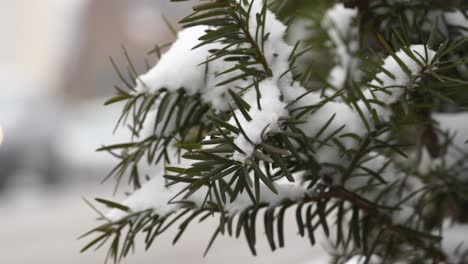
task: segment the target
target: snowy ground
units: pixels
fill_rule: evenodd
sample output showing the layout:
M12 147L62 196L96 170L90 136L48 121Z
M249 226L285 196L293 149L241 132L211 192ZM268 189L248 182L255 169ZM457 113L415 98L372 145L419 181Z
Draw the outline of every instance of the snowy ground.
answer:
M90 199L100 195L104 196L109 193L109 188L85 186L76 186L58 191L39 191L35 189L23 189L14 191L15 195L8 194L0 197L0 263L9 264L61 264L104 263L105 251L78 253L86 241L78 241L77 237L91 228L95 225L95 214L82 200L82 196ZM211 264L228 263L257 264L266 263L317 264L326 263L323 251L320 246L311 247L307 239L303 239L296 235L296 227L293 217L289 217L289 226L286 231L286 248L271 252L267 243L259 233L258 257L251 256L244 238L238 240L222 237L218 238L211 251L205 259L201 256L214 229L215 222L191 226L176 246L170 245L175 233L174 230L160 238L149 252L145 252L141 247L137 248L137 252L122 263L136 263L140 264L153 263L202 263Z

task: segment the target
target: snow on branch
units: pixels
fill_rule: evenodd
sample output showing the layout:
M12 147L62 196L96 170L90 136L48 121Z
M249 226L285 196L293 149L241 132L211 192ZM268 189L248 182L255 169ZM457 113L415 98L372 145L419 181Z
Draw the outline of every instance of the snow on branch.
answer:
M264 11L260 1L254 1L251 8L249 29L254 32L258 27L255 17L262 12L266 14L265 31L268 37L264 42L264 55L272 73L271 77L254 81L242 79L220 85L220 77L227 78L232 77L219 74L235 67L236 63L219 59L210 60L211 50L223 48L223 43L217 42L208 44L192 49L206 33L217 29L204 26L196 26L185 29L179 33L178 39L162 57L155 67L138 78L137 92L152 93L164 88L172 92L182 87L190 94L201 94L202 99L209 103L213 109L220 111L225 110L234 105L232 99L228 99L228 90L234 87L250 87L240 96L250 109L246 115L239 108L233 112L237 119L239 127L246 133L237 135L233 142L242 152L235 150L231 159L243 163L252 156L256 146L261 144L268 133L272 133L285 129L280 127L280 118L290 116L290 112L298 108L313 106L317 109L307 115L304 123L297 126L308 136L324 142L332 136L339 139L340 144L320 144L316 157L320 164L332 164L344 157L342 148L349 149L356 148L359 142L352 137L339 136L353 134L363 138L368 131L356 106L366 110L365 104L361 102L355 106L322 98L319 93L309 92L302 86L292 81L292 73L288 72L289 58L293 48L283 40L286 27L269 11ZM383 69L369 85L370 89L364 91L365 98L383 102L388 107L383 107L379 104L374 106L379 117L383 116L386 121L391 114L388 106L403 97L405 89L409 89L420 79L421 75L431 70L431 65L435 52L422 45L413 45L384 59ZM152 209L164 213L166 209L162 209L162 205L169 202L172 197L183 189L172 186L164 190L163 181L153 179L124 203L134 211ZM329 16L330 23L338 23L337 16L342 11L346 13L345 20L349 22L354 15L337 7L338 11L331 12ZM263 184L261 198L263 202L278 200L274 193L266 194L268 190ZM339 35L345 33L346 27L341 21L336 27L335 41L339 41ZM191 199L200 206L205 196ZM367 121L372 120L369 108L364 114ZM163 171L152 171L157 179ZM275 183L276 189L289 188ZM229 123L233 126L238 126L232 117ZM341 59L345 61L349 55L342 54ZM231 207L240 208L234 200ZM293 192L286 191L289 195L294 196ZM173 209L179 207L173 205L168 206ZM159 192L161 196L150 195ZM212 190L206 190L199 193L206 193Z
M358 10L357 8L345 8L344 3L337 3L327 11L322 21L322 27L326 29L332 43L337 62L330 72L328 77L328 81L334 88L339 89L343 88L348 76L350 79L357 80L359 72L356 70L358 62L355 56L358 48L357 38L358 32L358 27L353 24L357 18Z
M385 105L382 108L381 104L373 104L373 108L377 111L378 116L385 121L389 119L392 113L389 108L390 105L396 102L406 94L409 94L410 90L414 88L424 75L431 72L436 69L434 65L437 63L434 59L436 52L424 45L412 45L408 47L404 47L400 50L388 56L383 62L382 69L368 85L369 89L364 92L364 97L370 100L374 99Z

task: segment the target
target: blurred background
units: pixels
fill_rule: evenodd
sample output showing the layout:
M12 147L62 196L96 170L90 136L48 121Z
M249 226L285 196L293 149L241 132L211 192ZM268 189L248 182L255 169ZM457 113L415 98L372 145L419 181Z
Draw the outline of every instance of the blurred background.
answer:
M113 183L99 184L115 163L107 154L93 152L102 145L126 140L126 134L111 134L120 110L115 107L104 107L102 103L114 93L112 85L118 83L118 79L108 59L111 55L120 66L126 62L120 46L125 45L139 72L145 72L145 59L153 66L155 58L147 54L157 43L162 44L172 40L173 36L163 20L163 16L176 27L178 19L190 11L190 3L172 3L167 0L0 0L0 125L3 129L4 139L0 149L0 247L1 263L9 264L36 263L104 263L105 248L95 253L78 254L85 241L77 240L78 236L94 227L96 215L81 198L112 197ZM206 258L202 258L202 253L212 234L215 223L208 223L201 226L194 226L175 248L170 245L175 232L167 234L147 253L141 249L123 263L183 263L189 260L193 263L297 263L323 263L321 249L309 247L308 241L297 238L294 223L290 228L290 239L286 248L272 255L265 242L259 242L260 257L255 258L251 256L244 240L220 239Z

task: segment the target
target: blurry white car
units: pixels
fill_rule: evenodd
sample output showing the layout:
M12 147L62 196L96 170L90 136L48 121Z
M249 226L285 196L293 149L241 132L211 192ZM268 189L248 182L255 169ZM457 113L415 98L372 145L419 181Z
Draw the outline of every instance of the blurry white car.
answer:
M32 91L26 88L27 82L22 80L4 76L0 76L0 83L7 89L3 89L0 99L0 125L3 129L4 138L0 150L0 190L6 187L7 183L22 175L28 177L33 177L36 179L27 179L44 183L56 183L60 177L61 171L55 143L55 139L59 132L63 113L61 104L52 98L38 95L39 94L25 94L25 91Z
M116 105L104 106L103 104L107 98L97 98L76 103L72 107L68 106L63 123L63 127L60 135L56 142L59 153L64 164L69 172L73 171L81 177L97 177L101 179L116 165L117 159L105 152L96 152L95 150L105 145L126 142L131 139L129 131L125 128L120 128L114 134L113 132L121 111L121 105Z
M104 98L64 104L59 98L35 94L25 94L29 89L25 88L26 82L0 76L0 83L9 88L2 92L0 99L0 125L3 129L4 138L3 143L0 147L0 192L10 183L46 184L57 183L64 180L70 181L100 181L115 164L116 159L106 153L98 153L94 151L103 145L127 141L131 138L125 129L119 130L113 135L113 129L121 111L120 106L103 106Z

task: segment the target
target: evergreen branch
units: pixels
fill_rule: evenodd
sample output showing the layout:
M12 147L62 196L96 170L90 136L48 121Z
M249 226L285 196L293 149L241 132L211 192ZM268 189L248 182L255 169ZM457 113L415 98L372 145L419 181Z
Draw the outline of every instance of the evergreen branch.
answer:
M343 72L330 70L325 34L323 19L333 17L328 11L333 3L321 0L317 6L301 1L276 1L271 3L284 19L289 11L303 5L315 9L309 13L304 9L302 17L311 23L315 36L302 38L292 49L279 77L269 78L277 70L275 60L269 61L266 42L271 36L267 26L267 2L253 8L253 1L223 0L210 0L193 7L193 13L181 20L185 27L205 25L195 30L194 49L201 48L194 58L207 58L198 67L204 67L205 75L196 89L189 87L162 87L166 82L152 83L155 76L145 79L154 87L148 88L137 75L134 65L125 49L128 77L111 61L124 88L115 85L117 94L104 104L125 103L117 125L125 124L133 135L130 141L99 148L118 158L119 162L109 175L117 178L117 186L126 173L136 190L141 187L139 167L143 157L151 166L164 160L164 172L154 177L163 177L167 186L181 187L168 203L176 208L163 216L153 209L136 212L130 206L102 199L97 201L124 214L122 218L111 220L86 234L96 235L82 251L110 242L109 255L115 262L126 256L135 246L134 241L137 234L146 233L145 246L150 247L156 237L175 224L180 228L174 239L175 244L195 219L202 221L211 216L219 216L219 225L209 243L207 251L219 235L239 236L243 232L252 253L256 254L256 220L262 212L266 239L272 250L285 245L284 220L287 209L296 206L296 219L300 236L307 236L313 246L316 242L315 231L320 227L328 238L336 230L336 244L350 250L342 253L345 260L354 254L363 253L368 263L372 254L383 255L384 261L398 259L408 246L415 249L412 255L445 262L450 256L437 245L441 238L430 234L445 218L464 220L462 209L468 202L464 180L459 179L467 174L466 151L462 146L454 146L453 135L446 135L438 131L438 124L431 121L431 111L462 110L456 99L461 96L448 90L466 87L466 38L461 37L465 32L446 17L449 13L439 9L435 22L428 17L435 6L427 1L345 1L345 5L358 7L355 18L360 31L340 32L339 20L331 21L346 54L342 59L352 60L337 66L346 68ZM266 125L261 123L259 131L251 131L253 123L270 109L269 86L261 86L273 79L279 91L278 102L286 105L287 117L280 116ZM419 163L412 158L415 151L420 157L427 148L429 155L445 160L424 173L419 171ZM296 196L283 196L280 181L283 177L305 189ZM216 85L230 109L213 106L206 96ZM250 198L250 205L237 211L228 211L228 205L237 202ZM416 211L409 219L397 220L401 207ZM318 61L299 57L311 50ZM411 181L417 179L424 187L415 191ZM341 87L332 82L333 77L346 79ZM431 210L435 210L439 217L428 220ZM348 41L358 38L360 48ZM160 58L161 47L156 47L154 52ZM395 153L409 159L401 162ZM444 161L453 154L454 163ZM181 168L182 164L189 160L191 165ZM251 97L255 91L257 106ZM219 76L229 76L218 82ZM302 44L307 48L298 52ZM440 143L442 135L448 137ZM361 58L360 66L355 60Z

